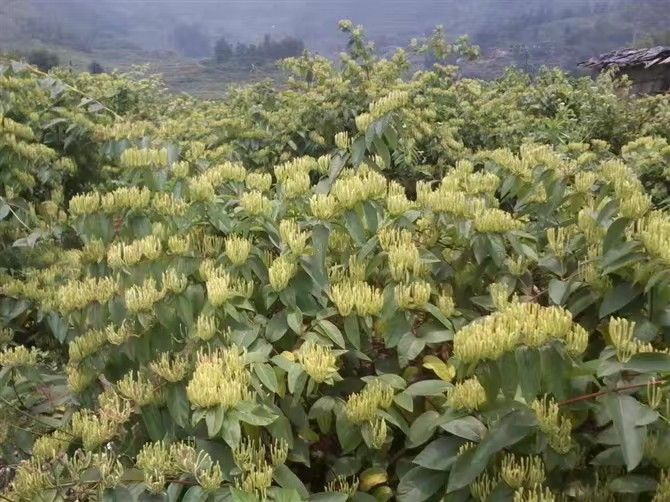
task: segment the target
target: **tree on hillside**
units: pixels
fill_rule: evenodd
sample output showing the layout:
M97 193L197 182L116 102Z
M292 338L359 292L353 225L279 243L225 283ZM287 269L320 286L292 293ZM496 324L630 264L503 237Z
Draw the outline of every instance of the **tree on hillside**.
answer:
M211 52L211 45L209 37L204 33L198 25L194 24L179 24L174 29L170 38L172 44L178 52L187 57L200 58L209 56Z
M226 38L222 36L215 42L214 51L214 56L216 63L220 64L228 61L233 58L234 54L233 46Z
M105 72L104 68L101 64L94 60L90 63L89 68L89 72L92 74L100 74Z
M49 51L45 49L36 49L27 54L27 59L29 63L37 67L41 70L46 72L52 68L59 65L60 61L59 57L56 53Z

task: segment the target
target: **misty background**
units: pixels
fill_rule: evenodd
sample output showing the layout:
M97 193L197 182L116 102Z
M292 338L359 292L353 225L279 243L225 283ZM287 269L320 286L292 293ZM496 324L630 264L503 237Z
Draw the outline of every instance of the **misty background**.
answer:
M411 38L425 36L440 23L449 36L469 35L471 41L482 48L482 58L464 70L482 78L495 78L506 66L517 66L531 73L543 65L577 71L577 63L591 56L621 47L661 45L670 45L670 0L0 0L0 52L22 55L37 50L47 50L57 55L59 64L85 69L95 62L101 71L124 69L136 64L147 63L164 75L168 84L179 90L207 94L215 84L273 76L272 59L301 52L303 47L331 58L345 49L346 38L338 32L337 22L345 18L363 26L381 54L391 53L395 48L407 46Z

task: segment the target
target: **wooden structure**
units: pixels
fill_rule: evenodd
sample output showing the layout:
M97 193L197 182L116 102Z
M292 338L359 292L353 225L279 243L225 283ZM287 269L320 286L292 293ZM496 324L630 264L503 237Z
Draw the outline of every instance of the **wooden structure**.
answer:
M582 67L600 71L615 68L630 78L633 85L633 91L638 94L652 94L670 91L670 47L661 46L645 49L622 49L603 54L580 63Z

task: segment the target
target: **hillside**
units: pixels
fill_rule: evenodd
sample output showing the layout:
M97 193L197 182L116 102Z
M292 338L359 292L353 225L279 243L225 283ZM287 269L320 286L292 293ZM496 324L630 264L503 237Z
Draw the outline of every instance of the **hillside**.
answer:
M349 0L323 1L274 1L214 3L196 1L185 3L174 0L125 2L73 0L1 0L0 5L0 51L25 53L36 47L47 48L59 54L62 63L82 70L94 60L107 69L126 69L135 64L149 63L153 72L164 73L171 88L181 91L219 95L223 83L274 75L270 68L251 74L244 70L212 71L191 58L179 54L171 39L172 32L179 23L196 25L212 43L222 34L232 41L255 42L267 33L275 36L290 35L302 38L308 48L331 57L344 49L336 29L338 19L347 17L365 25L370 38L385 52L406 44L412 38L426 34L437 24L443 24L447 32L455 37L467 33L483 50L483 61L466 69L471 74L488 78L498 76L503 67L513 65L535 72L541 65L558 66L573 71L578 60L621 46L633 45L663 31L670 20L670 15L662 0L561 0L551 3L514 0L478 0L467 2L426 0L410 3L375 0L363 4Z

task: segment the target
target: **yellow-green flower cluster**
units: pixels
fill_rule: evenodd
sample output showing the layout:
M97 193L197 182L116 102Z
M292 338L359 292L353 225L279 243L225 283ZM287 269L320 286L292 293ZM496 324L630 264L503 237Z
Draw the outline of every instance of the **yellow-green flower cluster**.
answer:
M101 198L101 205L102 211L108 214L118 213L127 210L140 210L146 208L150 204L152 195L151 191L146 188L128 187L121 187L105 194Z
M126 306L130 312L134 313L147 312L151 312L155 303L163 299L167 292L165 289L158 289L154 278L147 278L142 284L133 286L125 291L125 300Z
M144 406L158 402L161 397L156 391L156 386L144 375L138 372L130 371L122 379L117 382L117 389L120 394L130 400L138 406Z
M340 214L340 208L336 199L333 195L319 194L315 194L309 199L311 213L315 218L326 221L331 220Z
M32 453L35 458L40 461L49 461L65 453L72 442L73 436L65 430L55 430L53 433L38 437L32 447Z
M353 477L350 481L347 477L341 476L337 476L336 478L328 482L325 487L325 491L328 493L339 493L348 495L350 497L356 494L358 490L359 484L359 480L357 477Z
M268 173L257 173L253 172L247 174L245 181L246 187L250 190L254 190L258 191L263 192L269 191L272 186L272 176Z
M20 346L5 348L0 351L0 367L7 368L26 366L35 366L38 362L41 353L35 348L33 346L30 350L22 345L18 345Z
M278 181L284 183L288 180L297 175L309 175L310 172L314 170L318 170L318 160L308 156L303 156L291 160L275 167L274 170L275 175Z
M670 266L670 220L665 213L658 211L654 211L636 225L636 234L645 247L647 251L653 258L657 259L667 266Z
M623 318L619 318L611 317L609 321L609 336L616 350L617 358L622 362L628 362L632 356L638 353L653 352L654 350L651 344L642 342L634 337L636 323Z
M159 215L167 217L174 217L183 215L189 206L185 200L177 197L171 193L163 192L155 194L151 202L152 208Z
M209 169L202 174L203 177L216 187L220 186L227 182L236 182L240 183L244 182L247 174L246 170L241 163L226 162L225 163L215 166Z
M81 438L85 450L93 451L112 439L118 432L119 423L103 416L99 416L88 410L76 411L72 416L71 421L71 431L74 437Z
M10 496L14 496L17 498L9 500L33 500L42 495L56 485L52 470L49 465L43 465L40 459L34 457L29 460L22 461L16 470L15 476L11 484Z
M634 171L619 160L609 160L600 165L599 172L603 180L611 184L619 202L619 210L622 216L632 219L636 219L642 217L651 207L651 198L646 194L643 186L637 177Z
M407 198L404 187L395 181L389 182L386 198L386 208L390 215L396 217L401 215L413 208L415 204Z
M225 304L233 298L237 296L248 298L253 294L253 282L244 279L231 277L225 270L217 269L214 273L209 275L206 283L208 299L212 305L217 307Z
M90 386L97 376L92 369L84 367L80 367L73 365L69 365L65 368L67 375L68 388L75 394L80 394Z
M430 283L421 280L406 284L400 284L394 287L394 295L395 301L399 308L403 310L414 309L420 309L429 301L432 289Z
M248 192L243 193L240 197L239 203L241 208L249 214L253 216L260 216L262 215L267 216L271 213L272 209L271 201L260 192L261 191L253 190Z
M527 182L531 181L533 172L533 166L531 161L528 157L514 155L510 150L505 148L482 152L477 156L482 159L489 160L493 162L510 173Z
M150 235L127 244L119 242L110 245L107 251L107 261L110 267L115 268L129 267L137 264L144 259L150 261L155 260L162 256L163 250L161 240L156 236Z
M530 406L537 416L541 431L547 435L551 447L560 454L565 454L572 448L572 436L571 438L572 425L571 421L565 417L559 416L559 408L556 402L551 398L545 396L540 399L536 399Z
M516 490L514 494L513 502L555 502L556 498L555 496L548 487L544 487L540 484L529 488L523 487Z
M188 197L191 202L202 202L207 203L213 201L216 196L215 188L211 182L207 177L201 175L189 179L188 184Z
M94 192L73 196L69 203L69 211L72 216L80 216L92 214L101 209L101 198L100 193Z
M289 255L282 255L275 259L270 266L268 271L270 284L274 291L278 292L281 291L287 287L289 282L297 272L298 268L293 257Z
M374 121L393 111L403 107L408 104L410 100L410 96L407 91L399 90L393 90L383 97L369 104L370 115Z
M324 382L331 383L338 374L336 365L337 359L330 348L326 346L308 342L304 344L296 354L298 361L305 371L315 382L320 383Z
M285 219L280 222L279 230L282 241L287 245L293 255L298 256L303 255L307 247L307 241L311 235L307 232L301 231L298 222L292 219Z
M189 370L189 365L184 355L178 354L171 356L167 353L163 353L158 359L150 363L149 366L152 372L169 382L174 383L181 381L185 378Z
M124 321L120 327L117 327L113 325L108 325L105 329L105 334L109 343L116 346L120 345L124 343L132 337L137 336L132 326L129 322Z
M387 183L384 176L368 168L362 167L356 172L343 173L332 186L331 193L336 199L339 205L344 208L349 209L353 208L358 203L370 200L377 200L385 197L387 190Z
M377 416L378 409L387 409L392 405L394 394L394 389L377 378L371 382L359 393L355 393L349 396L345 406L345 412L348 419L355 424L361 424L367 422L372 422Z
M495 208L480 208L473 214L473 223L476 230L483 233L502 233L523 229L524 223L516 219L508 212Z
M225 251L226 255L233 265L239 266L246 262L252 249L252 243L250 240L240 236L228 236L225 241Z
M573 323L571 313L558 306L544 307L534 303L510 303L504 311L494 313L470 324L459 330L454 337L454 353L463 363L473 363L484 360L496 360L506 352L513 350L518 346L539 347L555 340L562 341L571 354L578 355L585 351L588 341L588 332L578 324Z
M334 137L334 142L337 147L342 150L348 149L351 143L349 135L347 131L337 133Z
M380 314L384 304L384 299L382 291L362 281L343 281L332 285L330 295L341 316L348 316L355 310L357 314L363 316Z
M272 483L275 468L283 464L286 460L288 453L288 444L283 440L274 442L270 447L270 463L267 459L268 453L263 444L244 438L233 451L233 459L238 468L242 471L242 475L235 482L237 488L245 492L256 496L258 500L267 501L267 493Z
M121 167L129 169L159 169L167 167L168 159L168 152L165 148L160 150L150 149L129 148L122 153L120 159L120 163Z
M476 377L474 377L458 383L448 392L447 405L452 408L458 410L478 410L482 405L486 403L486 394L484 388Z
M209 408L220 406L226 409L232 408L242 401L251 399L252 395L249 389L250 375L245 366L246 362L246 352L233 345L233 346L208 353L202 351L198 355L195 370L186 388L187 396L194 408Z
M223 483L223 477L221 469L218 463L213 462L209 454L203 451L198 451L190 444L179 442L168 445L161 441L154 443L147 443L137 455L136 462L137 467L143 471L145 482L153 493L159 493L164 490L164 486L169 478L175 478L185 474L193 476L206 493L216 490Z
M515 490L524 486L529 487L533 487L544 482L546 477L544 464L539 456L519 457L510 453L506 453L502 460L500 468L501 479L511 488Z
M93 302L97 302L101 304L105 303L111 299L117 292L118 286L116 279L108 277L104 278L99 278L92 277L79 281L72 280L57 290L55 300L57 306L61 311L68 312L82 309Z
M102 330L89 330L87 333L72 340L69 345L69 360L70 364L76 364L89 357L97 353L107 342L107 334Z
M200 314L196 321L194 330L193 335L203 341L208 341L212 339L216 334L218 330L217 318L211 315L206 315Z
M483 502L487 500L490 495L500 482L500 476L498 475L491 476L486 470L472 482L470 486L470 494L477 500ZM467 450L475 443L466 443L461 446L462 449ZM464 452L459 451L459 455Z

